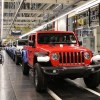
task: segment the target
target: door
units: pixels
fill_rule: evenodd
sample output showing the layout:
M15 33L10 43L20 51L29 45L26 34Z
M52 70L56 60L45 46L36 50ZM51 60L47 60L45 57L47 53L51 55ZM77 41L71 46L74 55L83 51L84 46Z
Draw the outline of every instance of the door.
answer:
M29 63L33 68L33 64L34 60L33 61L34 57L35 45L35 35L32 35L31 37L31 41L33 44L33 46L29 46L29 50L28 52L29 54L28 53L29 57Z

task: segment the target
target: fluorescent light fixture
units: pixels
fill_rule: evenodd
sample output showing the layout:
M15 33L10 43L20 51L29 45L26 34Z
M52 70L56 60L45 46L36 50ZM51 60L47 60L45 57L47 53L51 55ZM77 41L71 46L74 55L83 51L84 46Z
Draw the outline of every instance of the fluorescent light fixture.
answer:
M77 8L76 7L77 12L81 11L86 9L99 3L100 3L100 0L93 0L89 2Z
M91 7L89 8L94 8L98 6L100 4L97 4Z
M2 5L1 13L2 11L1 16L1 40L3 37L3 18L4 6L4 0L0 1L2 2L1 7Z
M86 9L99 3L100 3L100 0L92 0L88 2L83 5L76 8L58 17L54 19L49 22L48 22L45 24L27 33L19 37L20 38L24 37L33 33L42 29L49 24L50 24L55 21L59 20L59 19L64 17L69 14L74 13L73 16L79 12Z

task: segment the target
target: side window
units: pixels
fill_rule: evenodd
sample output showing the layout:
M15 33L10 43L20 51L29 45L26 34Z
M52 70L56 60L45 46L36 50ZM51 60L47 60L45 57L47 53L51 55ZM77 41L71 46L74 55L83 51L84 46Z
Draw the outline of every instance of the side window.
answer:
M31 34L29 37L28 45L30 45L31 38Z
M29 36L29 41L31 41L31 36Z
M35 35L32 36L33 45L35 46Z

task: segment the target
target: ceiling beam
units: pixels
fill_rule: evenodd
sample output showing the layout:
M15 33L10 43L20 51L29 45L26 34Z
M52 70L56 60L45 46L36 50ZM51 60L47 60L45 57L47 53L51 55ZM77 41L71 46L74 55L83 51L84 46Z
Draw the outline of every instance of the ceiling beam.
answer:
M43 20L43 17L17 17L16 20ZM9 17L4 17L4 20L12 20L12 17L7 18ZM14 22L13 21L13 23L14 23Z
M4 0L4 2L16 2L16 0Z
M68 5L72 2L76 0L31 0L33 4L34 3L43 3L56 4L64 4ZM13 2L15 1L9 0L5 0L5 2ZM24 2L29 3L29 0L25 0Z
M32 25L36 22L14 22L14 26L15 24L19 25L17 24L23 25L28 24ZM8 22L4 22L4 25L6 25L10 24L10 22L6 23Z
M22 28L24 27L28 27L28 25L14 25L14 26ZM4 29L9 28L10 25L6 25L8 26L4 25L3 27ZM14 28L13 26L12 28Z
M32 3L43 3L56 4L66 4L68 5L72 2L76 0L74 0L32 0ZM29 2L29 0L25 0L25 2Z
M27 10L22 9L17 13L21 14L19 13L24 13L22 14L27 13L33 13L46 14L48 13L53 14L53 11L51 10L29 10L31 9ZM15 10L13 9L9 11L11 12L8 12L8 9L4 9L4 13L9 13L7 14L11 13L15 13Z

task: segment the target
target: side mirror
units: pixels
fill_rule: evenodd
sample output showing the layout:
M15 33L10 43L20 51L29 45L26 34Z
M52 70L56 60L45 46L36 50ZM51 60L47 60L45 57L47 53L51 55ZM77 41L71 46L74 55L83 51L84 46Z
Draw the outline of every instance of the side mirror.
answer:
M79 41L79 45L82 46L82 41Z
M34 46L34 42L33 41L29 41L29 46L35 47Z

